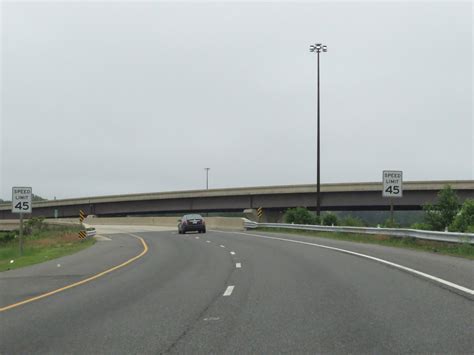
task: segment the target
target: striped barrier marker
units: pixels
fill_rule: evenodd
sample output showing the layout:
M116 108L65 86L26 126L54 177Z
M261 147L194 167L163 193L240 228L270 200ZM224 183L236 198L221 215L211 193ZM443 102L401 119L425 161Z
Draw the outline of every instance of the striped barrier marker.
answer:
M84 211L83 210L79 210L79 220L81 224L86 217L86 215Z
M257 215L260 221L261 217L262 219L263 213L263 208L261 207L260 206L257 210Z
M87 238L87 232L83 230L78 232L78 236L80 239L84 239Z

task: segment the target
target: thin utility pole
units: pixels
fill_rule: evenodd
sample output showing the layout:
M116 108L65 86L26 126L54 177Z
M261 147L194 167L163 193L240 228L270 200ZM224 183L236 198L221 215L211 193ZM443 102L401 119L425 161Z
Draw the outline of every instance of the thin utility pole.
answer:
M209 172L210 168L204 168L206 171L206 190L210 189L209 188Z
M321 212L321 205L320 182L320 55L321 51L323 52L327 52L327 46L319 43L310 46L310 52L317 52L317 197L316 206L317 216L320 216Z

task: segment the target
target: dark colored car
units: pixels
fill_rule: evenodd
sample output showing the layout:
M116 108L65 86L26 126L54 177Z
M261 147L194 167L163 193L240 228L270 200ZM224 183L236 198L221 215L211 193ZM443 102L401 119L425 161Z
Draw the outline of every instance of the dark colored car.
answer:
M197 214L188 214L190 215L185 215L180 219L178 221L178 230L179 234L183 234L189 231L197 231L200 233L206 233L206 229L205 222L202 216Z

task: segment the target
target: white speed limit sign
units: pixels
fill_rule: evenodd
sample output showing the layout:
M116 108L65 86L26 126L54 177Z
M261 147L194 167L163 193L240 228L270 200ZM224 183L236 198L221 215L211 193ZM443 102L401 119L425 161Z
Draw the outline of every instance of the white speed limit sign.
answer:
M12 187L12 213L32 213L32 187Z
M402 197L403 193L402 184L402 171L383 171L383 192L382 197Z

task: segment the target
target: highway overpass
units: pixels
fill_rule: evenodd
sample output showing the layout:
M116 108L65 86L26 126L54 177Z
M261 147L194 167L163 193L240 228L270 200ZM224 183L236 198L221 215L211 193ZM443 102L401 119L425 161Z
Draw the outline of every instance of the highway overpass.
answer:
M316 205L316 185L299 185L256 187L149 193L92 197L45 201L33 203L33 216L54 217L56 209L58 217L73 217L78 215L79 208L89 214L100 216L157 215L170 213L199 212L241 212L246 209L264 208L265 214L270 220L275 219L287 208L302 206L314 209ZM382 197L382 183L347 183L321 184L322 198L322 209L335 211L380 210L389 210L390 200ZM474 180L462 181L422 181L404 182L403 198L394 199L395 209L400 210L420 210L425 203L433 203L440 189L448 183L456 190L461 200L468 198L474 198ZM1 204L0 209L0 219L18 218L10 212L11 204Z

